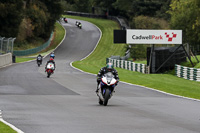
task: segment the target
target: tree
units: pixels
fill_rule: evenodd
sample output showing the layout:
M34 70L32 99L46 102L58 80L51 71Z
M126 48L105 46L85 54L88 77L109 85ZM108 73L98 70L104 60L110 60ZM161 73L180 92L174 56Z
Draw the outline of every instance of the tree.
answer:
M60 0L40 0L41 2L45 4L48 12L50 14L48 18L47 17L47 22L44 27L44 29L45 33L42 35L43 36L41 37L48 38L53 30L54 30L55 24L56 21L59 20L62 14L64 9L63 8L60 2Z
M183 31L183 43L188 43L191 45L195 45L200 43L200 13L199 15L200 9L200 4L199 0L172 0L172 2L170 6L169 14L171 15L170 26L173 29L178 29Z
M19 27L21 22L23 18L23 0L0 0L0 32L0 36L11 37L16 37L19 31Z
M108 13L108 15L118 15L119 14L118 10L115 9L113 5L116 1L117 0L93 0L94 6L100 8L101 8L101 9L104 13Z

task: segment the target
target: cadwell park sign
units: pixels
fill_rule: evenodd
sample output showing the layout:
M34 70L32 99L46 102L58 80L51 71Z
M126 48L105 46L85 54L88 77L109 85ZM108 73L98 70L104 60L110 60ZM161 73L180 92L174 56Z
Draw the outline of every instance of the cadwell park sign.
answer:
M182 30L138 30L129 29L125 30L114 30L114 43L118 43L135 44L182 44Z

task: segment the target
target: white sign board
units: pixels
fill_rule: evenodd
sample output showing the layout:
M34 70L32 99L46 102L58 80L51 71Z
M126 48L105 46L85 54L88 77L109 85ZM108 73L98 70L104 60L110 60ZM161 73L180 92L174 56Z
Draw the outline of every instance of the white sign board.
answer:
M126 32L126 43L129 44L182 44L182 30L133 30L127 29Z

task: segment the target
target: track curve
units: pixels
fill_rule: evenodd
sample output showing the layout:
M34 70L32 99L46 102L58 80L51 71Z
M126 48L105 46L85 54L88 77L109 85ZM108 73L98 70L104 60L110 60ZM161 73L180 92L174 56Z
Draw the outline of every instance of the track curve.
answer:
M171 96L136 86L123 83L119 83L116 89L116 92L109 102L107 107L99 106L97 101L97 97L94 92L96 88L96 79L94 75L86 74L72 68L69 64L73 61L82 59L90 53L94 48L99 39L100 33L97 27L90 23L81 20L84 29L78 29L75 25L76 20L68 19L69 23L63 25L67 31L66 38L59 47L55 51L56 70L50 79L47 79L44 70L44 64L39 69L35 62L17 64L4 68L0 69L0 108L3 113L3 118L10 123L14 125L26 133L100 133L104 132L121 133L199 133L200 131L200 102L180 98Z

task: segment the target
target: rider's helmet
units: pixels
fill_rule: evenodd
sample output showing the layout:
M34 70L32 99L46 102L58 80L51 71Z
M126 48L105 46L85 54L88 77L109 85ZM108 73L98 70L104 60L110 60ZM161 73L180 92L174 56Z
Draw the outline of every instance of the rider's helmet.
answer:
M40 56L41 56L41 54L37 55Z
M51 61L54 61L54 59L52 58L48 59Z
M108 69L106 70L110 72L111 70L112 72L113 66L113 64L111 63L107 63L106 68Z
M53 51L50 55L50 57L54 58L55 56Z

